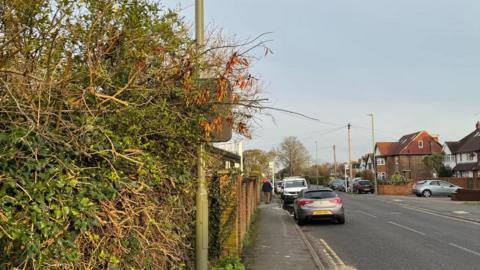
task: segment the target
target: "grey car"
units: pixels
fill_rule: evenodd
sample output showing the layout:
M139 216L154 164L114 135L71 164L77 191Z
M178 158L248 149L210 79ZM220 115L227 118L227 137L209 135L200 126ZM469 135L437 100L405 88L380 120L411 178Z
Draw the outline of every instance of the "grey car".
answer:
M334 220L339 224L345 224L345 217L342 199L330 188L315 188L317 189L303 190L300 192L298 198L293 202L294 214L294 218L299 226L310 220L325 219Z
M449 196L453 193L462 188L462 187L457 186L446 181L438 180L424 180L417 182L413 185L412 189L412 193L419 197L424 196L422 197L441 196Z

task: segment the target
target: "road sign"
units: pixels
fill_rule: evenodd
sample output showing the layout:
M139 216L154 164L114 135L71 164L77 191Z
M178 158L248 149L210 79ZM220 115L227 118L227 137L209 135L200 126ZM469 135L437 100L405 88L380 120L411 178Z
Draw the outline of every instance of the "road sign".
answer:
M221 103L215 108L218 109L206 118L210 122L217 118L219 118L221 122L220 124L220 128L211 132L209 142L225 142L229 141L232 137L232 123L228 119L232 119L232 112L231 108L232 98L232 87L230 83L226 80L223 81L219 79L215 78L209 78L205 79L199 79L199 87L209 90L211 94L216 95L218 90L222 87L221 83L226 83L225 95L217 102Z

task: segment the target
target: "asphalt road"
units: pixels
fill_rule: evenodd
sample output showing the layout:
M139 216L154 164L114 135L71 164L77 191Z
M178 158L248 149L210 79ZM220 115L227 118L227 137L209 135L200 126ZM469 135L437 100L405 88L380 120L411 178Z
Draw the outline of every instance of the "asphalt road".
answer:
M302 230L311 237L318 240L323 239L346 264L360 270L386 269L391 270L399 269L412 270L416 269L449 270L480 270L480 224L453 219L408 209L387 201L378 199L372 195L355 195L340 193L344 203L346 218L346 224L340 225L328 222L317 222L305 225Z

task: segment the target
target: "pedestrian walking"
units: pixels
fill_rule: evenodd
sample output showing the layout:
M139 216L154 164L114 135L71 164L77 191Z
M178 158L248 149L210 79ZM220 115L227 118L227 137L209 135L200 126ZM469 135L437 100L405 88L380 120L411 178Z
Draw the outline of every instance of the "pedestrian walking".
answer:
M271 202L272 191L273 189L272 185L269 180L265 178L264 180L263 178L262 191L264 194L265 203L268 204Z

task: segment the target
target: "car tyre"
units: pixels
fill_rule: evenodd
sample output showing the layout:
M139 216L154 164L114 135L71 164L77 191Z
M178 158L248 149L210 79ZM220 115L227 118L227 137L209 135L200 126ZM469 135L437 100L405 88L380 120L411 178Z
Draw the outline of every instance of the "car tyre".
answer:
M429 190L424 190L422 193L423 197L431 197L432 195L431 191Z
M302 226L305 225L305 219L303 219L299 217L296 218L296 223L298 226Z
M421 197L423 195L419 194L414 194L418 197Z
M340 224L345 224L345 217L343 214L342 216L338 216L336 219L337 223Z

